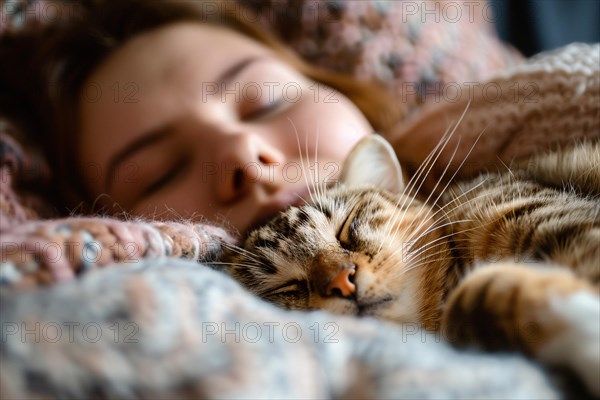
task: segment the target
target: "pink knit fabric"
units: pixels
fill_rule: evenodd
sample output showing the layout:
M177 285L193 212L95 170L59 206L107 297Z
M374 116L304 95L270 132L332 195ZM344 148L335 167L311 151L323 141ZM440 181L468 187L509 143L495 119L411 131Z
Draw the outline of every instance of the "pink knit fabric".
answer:
M117 263L128 265L139 262L143 259L154 259L162 257L176 257L202 262L218 257L222 245L233 242L232 238L224 229L202 224L170 222L121 221L115 219L94 217L88 218L79 217L54 220L34 221L23 223L3 233L0 245L1 260L0 265L0 283L21 287L26 287L56 283L72 279L79 274Z

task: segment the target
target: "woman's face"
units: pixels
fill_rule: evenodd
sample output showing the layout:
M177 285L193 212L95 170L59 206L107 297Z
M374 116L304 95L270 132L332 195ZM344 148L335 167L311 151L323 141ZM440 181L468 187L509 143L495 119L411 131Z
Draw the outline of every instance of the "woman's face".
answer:
M203 24L179 23L136 36L110 56L87 80L80 98L80 137L77 162L89 191L103 206L115 205L133 215L164 219L181 218L203 219L214 222L227 221L242 232L286 207L309 198L307 181L331 182L337 177L342 161L354 144L372 129L362 113L342 94L308 79L283 62L267 47L231 30Z

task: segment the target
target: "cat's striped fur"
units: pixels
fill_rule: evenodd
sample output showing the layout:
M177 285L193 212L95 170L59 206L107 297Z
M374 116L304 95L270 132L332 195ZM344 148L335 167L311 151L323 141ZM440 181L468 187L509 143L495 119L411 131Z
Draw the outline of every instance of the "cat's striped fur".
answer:
M395 157L386 143L375 136L360 142L345 164L341 184L326 191L313 202L281 213L268 224L251 232L240 249L232 249L228 256L229 272L252 291L271 302L290 309L326 309L336 313L373 316L400 323L415 323L428 329L441 331L452 342L479 345L489 349L518 349L550 364L566 365L576 371L594 393L600 395L600 148L598 143L585 143L536 157L503 171L487 172L470 181L456 183L446 189L435 204L406 195L416 187L403 184ZM369 169L367 162L387 165L385 169Z

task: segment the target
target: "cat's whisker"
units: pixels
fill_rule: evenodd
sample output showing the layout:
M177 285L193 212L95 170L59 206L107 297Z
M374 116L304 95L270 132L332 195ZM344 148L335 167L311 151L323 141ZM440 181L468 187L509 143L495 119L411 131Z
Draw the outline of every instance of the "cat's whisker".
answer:
M402 254L404 256L411 258L418 257L423 253L429 250L430 247L436 243L441 242L439 243L445 244L444 240L456 234L457 233L451 233L446 235L445 235L435 239L420 246L414 252L410 252L406 255ZM413 240L411 240L404 242L410 244L417 243L420 238ZM459 233L467 232L474 229L473 228L463 230ZM452 222L447 225L454 224L454 222ZM461 221L456 221L457 224ZM404 251L404 245L403 248Z
M436 156L433 160L428 160L420 167L419 176L414 181L415 186L418 181L418 187L414 189L413 198L418 194L424 184L426 179L429 175L433 168L433 167L447 146L455 132L460 122L460 120L448 134L448 130L442 138L442 146L438 149L434 149L435 153L431 154ZM440 177L440 180L444 175L443 173ZM453 155L456 153L456 149ZM447 171L444 169L444 173ZM450 161L452 161L452 157ZM459 142L460 144L460 137ZM439 184L439 178L438 181Z
M295 125L292 120L288 116L288 120L292 126L296 137L297 144L301 167L301 172L304 179L309 196L314 204L315 202L315 197L312 190L308 180L306 169L304 163L304 159L302 153L302 148L300 143L299 134Z
M431 218L435 218L440 212L443 212L446 218L444 219L439 218L428 228L421 234L424 235L433 231L429 229L436 227L440 221L448 220L448 213L451 213L457 209L463 206L475 201L477 198L472 198L465 201L453 207L453 208L449 210L445 209L452 203L467 195L467 194L481 185L486 182L482 182L475 187L470 189L457 197L446 205L440 207L432 214ZM421 225L420 226L412 230L413 234L420 231ZM407 230L411 229L409 227Z
M427 198L423 203L428 203L442 181L455 157L460 146L460 137L454 150L449 160L434 187ZM438 204L438 202L441 197L445 192L460 169L470 154L474 147L477 142L485 130L480 133L480 135L472 146L467 155L463 160L452 176L447 182L443 189L439 193L437 197L433 202L433 204ZM455 132L466 112L466 109L459 121L452 131L452 135ZM421 212L419 212L413 220L413 222L420 220ZM421 224L415 230L419 230L426 221L426 219L422 219Z
M316 144L315 157L316 165L319 171L318 176L319 183L320 201L324 196L325 198L325 193L328 187L327 184L327 179L326 175L321 181L321 167L318 160L318 151L317 151L320 140L320 130L318 126L317 127L317 133Z
M308 202L304 197L297 193L294 194L304 202L302 203L308 203Z
M451 232L446 235L439 237L421 245L419 248L423 249L430 244L440 241L451 236L464 233L476 229L476 226L471 228L467 228L457 232ZM448 226L463 222L472 222L472 220L464 220L460 221L453 221L443 225L437 226L431 229L429 233L433 232L446 226ZM409 237L406 243L416 243L423 238L426 234L424 233L413 239Z
M425 247L446 237L448 237L454 235L458 235L471 231L476 230L481 228L481 226L473 226L473 227L456 232L454 232L448 235L439 238L427 243L420 247L420 249L424 249ZM502 219L502 217L499 217L495 219L488 222L486 225L488 224L492 224ZM461 221L456 221L457 223L464 222L474 222L471 220L465 220ZM456 242L462 241L460 239L454 238L453 241ZM421 250L421 253L413 255L417 256L423 252ZM419 239L416 239L412 241L415 242ZM466 238L465 241L469 241Z
M433 202L435 204L437 204L439 200L443 195L458 173L461 169L464 164L471 154L477 144L487 129L487 125L478 136L471 146L467 154L456 169L452 176L448 180L444 187ZM425 201L425 203L428 203L431 197L435 192L439 184L445 175L455 156L460 144L460 137L459 141L451 157L438 181L428 197ZM427 220L423 220L417 229L418 231ZM462 114L461 121L465 114L465 113ZM414 221L417 221L416 217Z
M317 137L315 149L315 157L312 168L309 154L308 137L310 135L305 135L305 148L307 163L307 169L311 172L309 176L311 180L312 186L316 201L313 200L313 204L320 205L323 197L323 191L320 186L320 181L317 150L318 152L318 126L317 128Z
M398 208L399 203L395 205L398 210L403 209L404 210L401 220L403 220L407 211L413 203L422 187L425 182L426 178L430 173L433 167L439 158L464 118L470 106L470 101L469 101L454 128L450 132L450 124L439 143L434 148L426 158L424 162L418 169L416 174L411 179L402 194L401 199L404 198L402 207ZM453 160L458 148L458 144L451 158L435 186L431 193L433 193L445 175L448 168ZM405 206L407 193L407 189L411 195L410 198L410 202L408 206ZM414 187L420 179L419 187L412 192ZM421 180L421 176L425 170L426 168L428 170ZM398 218L396 217L393 224L390 226L394 226ZM387 237L390 235L386 225ZM433 156L436 158L432 160ZM394 234L395 235L398 228Z
M450 213L461 207L461 204L467 204L474 201L476 199L474 198L467 200L463 203L461 203L449 210L447 208L454 203L455 203L462 198L466 196L471 192L475 190L485 183L484 180L473 187L459 195L454 195L452 200L442 206L437 208L437 209L431 216L432 218L436 217L440 213L444 213L444 215L447 219L449 213Z
M420 256L417 258L413 256L409 257L403 259L403 261L407 263L411 263L416 260L417 261L421 261L429 259L432 255L427 255L423 256ZM469 244L465 246L454 246L453 249L460 250L471 250L475 248ZM430 251L438 247L446 245L446 243L440 242L433 245L428 249ZM450 252L444 259L445 260L455 258ZM463 242L470 243L468 240L458 240L457 242ZM444 249L438 251L433 254L440 254Z
M441 206L438 204L436 204L436 210L432 216L433 217L437 216L439 213L443 213L446 220L449 216L449 214L456 210L460 205L455 206L451 209L447 209L459 200L467 196L471 192L475 190L485 183L485 181L483 181L468 190L463 192L458 196L453 188L447 189L447 193L449 192L452 196L452 200L449 201ZM466 200L467 203L473 201L475 198L470 198L472 199Z
M409 237L409 242L416 242L424 237L429 234L434 232L439 229L441 229L447 226L451 226L459 223L472 222L474 220L461 220L459 221L453 221L440 225L430 227L430 228L427 232L423 232L415 238ZM471 230L476 229L476 227L472 227L470 228L464 229L458 232L450 232L446 237L470 231ZM437 241L442 238L432 239Z
M455 221L452 221L444 223L440 225L433 225L426 230L422 232L416 237L414 238L412 237L414 234L409 235L408 240L411 242L415 242L421 239L427 235L429 234L445 227L460 223L473 222L473 220L459 220ZM448 234L451 235L455 233L453 233Z
M405 188L405 190L401 193L408 196L408 195L418 183L419 187L414 192L413 196L418 193L424 183L426 178L441 155L442 151L444 150L454 134L463 117L466 110L452 130L451 128L452 122L448 127L442 136L439 142L421 164Z
M456 243L464 242L469 244L465 246L454 246L453 249L462 250L471 250L476 248L471 245L469 240L458 240ZM417 259L415 257L407 258L405 262L411 263L413 260L426 260L432 257L431 253L430 255L421 256ZM441 242L429 247L431 248L427 250L431 250L437 247L446 245L446 243L441 243ZM449 252L446 257L442 259L444 260L456 258ZM443 249L437 251L434 255L442 253Z
M246 258L255 263L260 265L264 265L264 262L263 262L257 258L251 253L242 249L237 249L229 247L228 249L241 256Z
M308 136L310 135L305 135L305 151L307 162L307 168L310 173L309 178L310 178L313 190L316 200L316 204L321 204L322 195L320 190L319 185L318 169L316 159L316 146L315 149L315 158L313 161L311 167L310 153L308 143Z
M409 252L408 256L404 256L403 261L410 263L415 260L426 260L431 255L424 255L422 254L433 250L436 248L448 245L444 242L439 242L437 243L429 243L427 248L420 248L413 253ZM471 246L467 246L463 247L455 246L454 249L458 250L462 250L471 249ZM450 254L452 253L447 253L446 259L454 257ZM468 243L467 239L463 241ZM444 250L441 248L440 252Z
M423 250L430 251L437 247L447 245L443 242L434 243L436 244L428 243L428 249L422 249L423 246L419 246L413 249L413 248L417 244L413 242L404 242L405 246L402 246L402 248L397 249L389 254L395 258L400 257L403 263L410 263L415 260L424 259L430 256L418 257L425 251L420 251Z
M318 124L317 120L316 135L315 149L314 156L314 160L316 180L316 188L318 196L319 202L321 202L323 195L324 190L321 186L320 173L320 169L318 159L318 150L320 133Z
M437 155L430 165L425 176L421 181L419 186L412 197L408 207L406 207L402 218L403 219L407 210L412 204L430 172L449 142L462 122L470 106L470 100L466 106L458 121L454 126L450 133L446 132L442 138L443 145L438 152L437 149L437 145L432 152L433 153L437 151ZM456 154L460 144L460 138L451 157L427 199L425 201L426 204L435 192L446 174ZM434 203L436 203L447 188L450 183L454 178L470 154L474 146L480 138L478 138L475 142L467 155L452 177L448 181L445 187L440 192L440 194ZM416 221L420 213L419 213L413 221Z
M427 219L421 219L422 213L425 208L421 208L423 209L419 210L412 220L410 224L406 229L409 231L413 231L415 232L419 231L422 226L427 222ZM410 207L416 198L416 196L412 196L410 203L406 207L402 216L401 220L403 220L405 216L407 211ZM398 225L392 235L395 236L400 228L399 223ZM455 149L453 154L450 160L451 163L456 153L458 146ZM414 225L416 221L420 221L419 225L415 229L413 225ZM446 172L450 164L449 162L441 177L446 173ZM425 203L429 201L431 194L426 200ZM437 181L440 182L441 178ZM436 185L437 188L437 182Z
M415 190L414 197L419 192L427 177L449 142L462 122L470 106L470 100L466 105L465 109L452 129L449 128L454 124L451 122L442 137L440 141L434 148L426 158L415 174L410 180L416 182L420 180L419 187ZM420 178L426 168L427 170L421 181ZM403 191L403 195L407 194ZM443 176L443 173L440 178L440 180ZM435 156L435 159L431 159Z
M311 163L308 142L308 133L305 137L304 150L306 155L307 165L307 169L310 173L309 177L310 179L313 190L317 203L320 204L321 197L319 192L315 174L314 163L312 168Z
M456 154L460 144L460 139L456 146L452 155L442 174L436 183L432 191L424 202L426 204L428 203L432 195L437 188L447 171ZM411 223L407 229L412 230L413 226L416 221L420 221L420 224L413 231L419 231L422 226L427 223L427 219L423 219L421 218L424 207L423 209L419 210L411 222ZM437 205L437 200L440 200L438 195L438 199L432 203ZM412 205L412 201L414 201L414 196L409 206ZM395 235L399 227L399 225L396 229Z
M219 265L234 266L232 267L239 266L244 266L255 267L255 265L247 263L232 262L218 261L213 261L208 264L213 265Z
M398 216L404 209L404 213L401 219L402 221L407 211L406 202L409 197L409 193L411 193L410 204L412 203L430 171L451 138L452 134L455 131L450 132L450 127L448 127L441 140L434 148L419 167L416 172L406 185L401 194L398 201L395 205L395 210L384 229L386 233L378 250L380 252L383 245L391 236L391 230L393 226L392 221L395 225ZM426 168L428 169L423 178L422 183L418 183ZM420 185L418 189L413 191L413 189L417 184ZM431 161L434 156L435 160Z
M253 267L251 268L258 267L265 267L265 263L253 259L249 257L246 261L250 261L252 263L245 262L241 262L237 261L230 263L233 265L240 265L246 267ZM213 262L208 263L211 264L215 264L214 260ZM245 256L242 254L238 254L243 257Z
M414 264L408 264L406 268L405 268L400 271L400 275L406 274L407 273L417 268L419 268L426 265L437 265L436 262L440 261L444 261L448 259L444 257L443 258L431 259ZM439 254L435 254L436 257Z
M248 253L248 254L252 254L251 252L235 244L226 242L224 242L223 241L222 246L227 248L230 249L242 251Z
M260 265L265 265L263 261L262 261L253 253L245 249L240 247L233 244L225 243L223 243L222 246L227 249L232 251L240 255L248 258L256 263Z
M448 258L448 256L440 258L433 259L431 258L436 257L442 252L440 251L432 254L424 257L420 258L417 263L413 263L409 261L406 268L403 269L402 273L405 273L411 270L425 265L429 265L436 266L435 262L442 261L446 261L449 259L454 259L455 257L451 255ZM468 251L469 250L474 251L477 249L472 246L456 246L455 249Z
M245 263L233 262L226 262L213 261L208 263L208 264L213 265L222 265L235 267L236 266L242 266L250 268L254 268L258 266L254 264Z

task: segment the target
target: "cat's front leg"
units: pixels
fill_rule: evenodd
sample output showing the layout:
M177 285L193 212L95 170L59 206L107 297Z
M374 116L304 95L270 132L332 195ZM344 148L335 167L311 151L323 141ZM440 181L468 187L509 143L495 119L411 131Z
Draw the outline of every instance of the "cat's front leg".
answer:
M597 288L577 277L568 270L540 264L526 265L507 262L492 264L476 268L472 273L468 275L450 295L444 310L442 320L442 331L450 341L460 345L473 345L488 349L501 350L518 349L546 364L565 366L573 370L586 384L592 393L600 396L600 294Z

